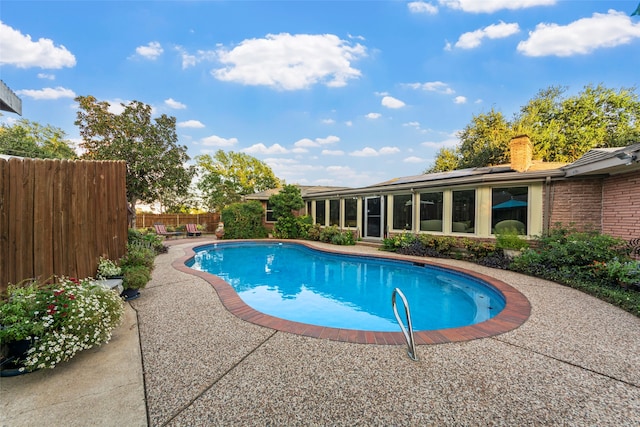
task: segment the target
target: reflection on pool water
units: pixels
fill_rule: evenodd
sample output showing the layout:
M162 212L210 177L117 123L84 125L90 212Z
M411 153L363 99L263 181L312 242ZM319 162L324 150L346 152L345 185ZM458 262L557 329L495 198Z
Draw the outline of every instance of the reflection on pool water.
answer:
M231 285L245 303L260 312L288 320L327 327L387 332L399 330L391 304L391 295L394 288L400 288L409 301L414 330L432 330L464 326L482 322L497 315L505 306L505 299L498 290L476 278L440 267L367 257L333 254L311 249L299 244L271 242L233 242L204 246L196 249L196 255L186 264L191 268L216 275Z

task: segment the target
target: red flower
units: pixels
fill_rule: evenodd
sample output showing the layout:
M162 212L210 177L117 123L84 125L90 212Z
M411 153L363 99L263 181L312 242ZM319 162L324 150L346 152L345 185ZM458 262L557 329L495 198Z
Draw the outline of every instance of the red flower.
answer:
M69 281L70 281L77 285L81 284L80 283L80 282L77 278L71 277L70 276Z

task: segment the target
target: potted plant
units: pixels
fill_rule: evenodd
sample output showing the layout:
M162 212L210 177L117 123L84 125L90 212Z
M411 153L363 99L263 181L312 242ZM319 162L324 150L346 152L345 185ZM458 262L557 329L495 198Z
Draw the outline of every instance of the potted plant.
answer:
M105 279L122 278L122 268L113 261L105 257L101 256L99 260L96 278L101 279Z
M146 246L135 244L129 244L127 252L120 262L123 278L123 284L124 290L121 295L126 301L138 298L140 295L140 289L144 288L151 279L151 272L154 265L155 251Z
M33 338L43 332L43 326L36 321L41 304L38 295L40 291L36 282L32 282L24 286L18 285L10 285L7 290L6 295L0 302L0 341L3 345L3 357L1 365L3 369L15 367L17 361L21 360L31 346Z
M12 358L12 364L20 372L27 372L38 369L52 368L61 362L70 359L79 351L97 346L109 340L113 329L120 324L124 310L122 300L116 293L97 284L91 279L56 278L53 284L40 284L33 282L26 286L9 286L7 295L0 305L0 338L2 342L20 339L25 339L29 341L26 352ZM14 372L2 365L2 376L7 371Z

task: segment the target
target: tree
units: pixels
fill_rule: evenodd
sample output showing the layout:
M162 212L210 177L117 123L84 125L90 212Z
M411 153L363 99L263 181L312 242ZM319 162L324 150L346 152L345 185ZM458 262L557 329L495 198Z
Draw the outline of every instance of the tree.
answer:
M600 85L596 86L589 85L576 95L564 99L560 97L567 89L553 86L538 93L537 97L531 100L521 110L521 114L514 120L514 127L529 135L534 145L534 153L538 159L548 161L571 162L579 158L592 148L621 147L638 140L640 136L640 102L633 89L622 88L618 91Z
M511 131L509 123L500 112L496 111L492 108L490 112L485 114L481 114L472 117L472 121L458 135L460 139L461 143L458 149L460 155L459 168L468 168L502 164L508 162L509 156L509 143L511 136Z
M72 159L78 156L67 139L64 131L58 128L48 125L43 126L38 123L25 119L20 119L11 126L4 124L0 127L0 154L14 155L23 157L42 158Z
M425 174L431 173L451 171L454 170L459 169L460 158L458 153L456 149L449 148L443 147L438 152L433 166L429 168L424 171Z
M205 205L211 210L220 211L226 206L240 201L242 196L278 187L281 183L267 164L247 154L231 151L227 153L219 149L212 158L210 155L201 155L196 157L196 161L200 175L200 180L197 185L201 192Z
M119 115L109 111L110 104L104 101L99 102L92 96L81 96L76 99L80 106L75 124L79 126L83 141L80 146L85 149L84 158L94 160L125 160L127 164L127 199L133 216L132 220L135 224L135 205L138 200L150 203L165 198L165 194L181 194L187 192L194 172L193 168L184 166L189 159L186 147L177 145L176 118L164 114L152 120L151 116L152 110L150 106L138 101L132 101L126 105L122 104L123 110Z
M528 134L533 144L533 152L536 159L552 162L573 162L590 150L599 147L621 147L637 142L640 138L640 102L634 88L616 90L600 86L587 85L582 92L570 97L562 97L567 89L559 86L552 86L541 91L523 107L510 123L501 114L492 109L490 113L474 116L472 120L459 135L461 143L457 150L459 157L458 168L487 166L509 162L509 141L511 137L520 134ZM453 152L441 150L436 157L435 165L429 171L439 171L452 163Z

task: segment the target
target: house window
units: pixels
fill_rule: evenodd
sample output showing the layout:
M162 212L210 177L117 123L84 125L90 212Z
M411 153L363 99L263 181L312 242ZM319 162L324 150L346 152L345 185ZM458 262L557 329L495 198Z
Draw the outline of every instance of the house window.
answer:
M273 212L273 205L268 201L267 200L266 207L266 222L276 222L276 219Z
M411 230L413 226L412 221L412 213L413 209L412 196L410 193L405 195L395 195L393 198L393 228L398 230L402 229L407 230Z
M475 233L475 202L476 194L475 190L461 190L452 192L452 232L457 233Z
M442 222L443 216L443 192L434 192L430 193L422 193L419 195L420 205L420 231L431 231L442 232L443 230Z
M503 233L514 229L519 234L526 235L528 223L528 187L502 187L492 189L492 199L491 222L492 233Z
M344 208L345 227L352 227L354 228L357 227L357 199L345 199Z
M325 202L326 201L322 200L320 201L316 201L316 223L321 225L324 226L325 224L325 219L326 215L325 210Z
M334 225L339 226L340 224L340 200L330 200L329 203L329 219L330 225Z

